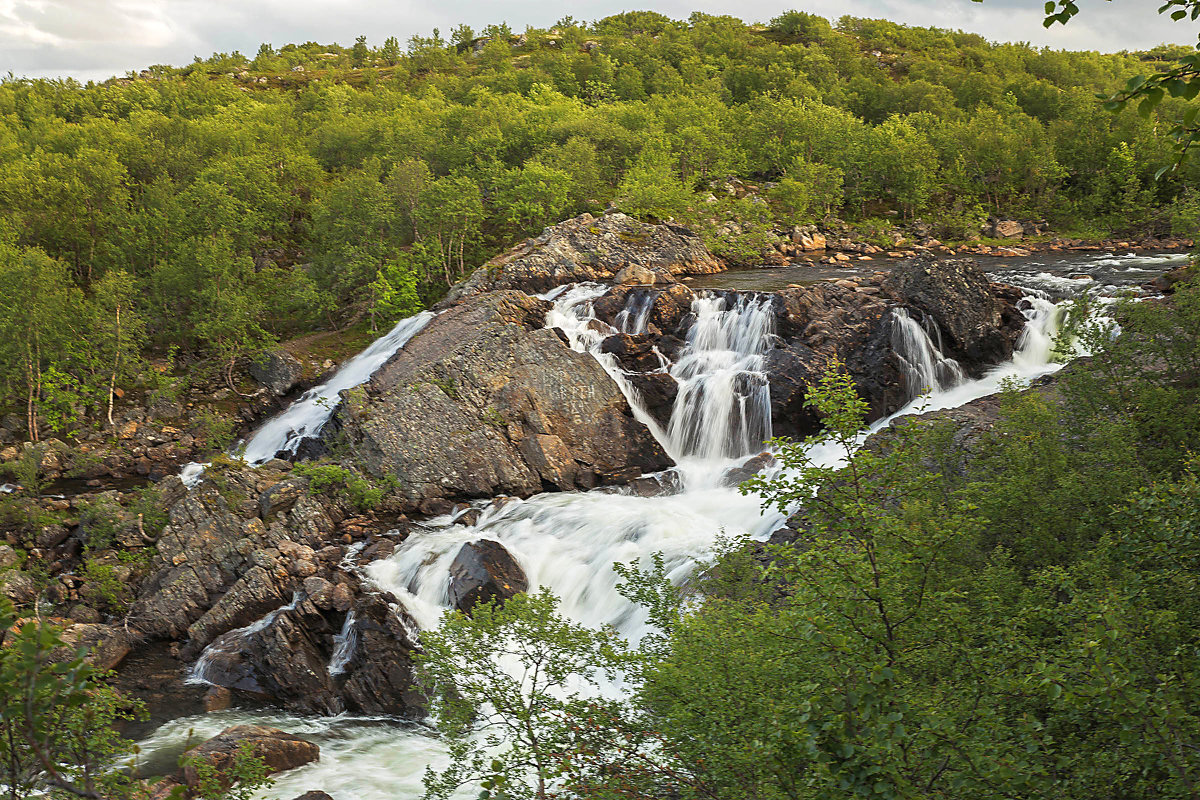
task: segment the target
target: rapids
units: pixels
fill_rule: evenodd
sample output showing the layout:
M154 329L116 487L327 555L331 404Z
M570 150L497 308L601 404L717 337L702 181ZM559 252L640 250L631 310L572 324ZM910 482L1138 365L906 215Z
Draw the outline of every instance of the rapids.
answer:
M560 597L562 613L587 625L611 625L634 642L648 631L645 613L619 595L613 562L644 562L661 552L673 581L683 581L720 537L748 536L764 541L786 518L721 481L725 472L762 448L771 431L766 381L760 367L773 336L768 295L742 294L732 302L720 294L700 292L692 308L695 320L678 360L661 366L682 384L666 430L650 418L613 357L599 351L604 336L617 331L594 318L592 304L607 288L597 283L558 288L542 297L554 302L545 325L562 329L575 350L592 353L624 391L637 418L646 423L675 460L674 492L646 498L613 487L578 493L548 493L506 503L486 504L475 526L455 524L451 515L432 520L408 537L392 556L361 568L366 578L397 596L421 627L434 627L449 605L449 566L462 544L485 537L502 543L526 571L531 586L547 586ZM269 796L286 798L319 788L342 800L386 800L420 796L422 771L445 763L445 753L428 729L418 724L345 717L311 718L265 712L224 712L168 722L140 745L155 758L179 752L190 734L198 741L237 721L269 724L311 739L322 747L321 761L280 775ZM901 312L894 346L911 368L910 386L928 388L900 411L863 431L862 439L904 415L954 407L997 391L1005 380L1030 380L1060 369L1053 343L1064 309L1044 290L1030 285L1022 308L1028 322L1013 357L977 380L966 380L957 364L941 355L936 332ZM262 460L295 443L298 431L315 431L324 421L316 396L335 397L324 387L260 429L247 448L247 460ZM622 333L644 331L652 297L648 292L631 292L626 309L614 320ZM374 355L398 349L428 321L430 314L400 323ZM809 450L814 463L839 465L846 454L823 444ZM365 380L385 359L373 357L355 369L354 381ZM329 671L337 671L356 643L345 639ZM204 655L192 675L202 680Z

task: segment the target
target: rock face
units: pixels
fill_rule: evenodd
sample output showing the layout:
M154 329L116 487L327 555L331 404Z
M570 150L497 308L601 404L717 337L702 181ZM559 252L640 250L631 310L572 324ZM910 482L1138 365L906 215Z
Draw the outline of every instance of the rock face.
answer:
M284 350L265 351L252 360L247 370L253 378L279 396L285 395L298 385L303 373L303 366L299 360Z
M1009 307L993 288L986 276L973 260L940 260L929 257L913 259L898 265L881 287L883 292L910 308L918 309L934 321L943 335L944 352L960 361L971 372L978 375L984 366L999 362L1011 354L1015 338L1004 314Z
M188 787L194 790L200 786L201 777L196 762L206 763L212 767L227 787L233 782L228 773L241 746L248 742L252 754L263 760L269 775L288 770L319 760L319 746L275 728L255 725L237 725L226 729L216 736L185 753L184 781Z
M528 580L520 566L508 551L500 543L490 540L482 540L464 544L456 556L451 566L449 591L451 602L459 610L469 614L478 603L492 601L501 602L528 590Z
M706 274L722 271L725 266L710 253L698 236L679 226L645 224L620 213L609 213L597 218L588 213L545 229L541 235L488 262L464 282L451 289L443 305L449 305L482 292L505 289L519 289L531 293L542 292L567 283L610 280L627 268L639 268L626 273L626 280L635 283L660 282L664 274L670 276Z
M287 603L302 579L318 571L318 554L336 527L326 508L307 495L295 499L289 508L278 508L273 518L259 518L261 486L271 480L270 472L230 471L191 490L170 509L169 522L158 541L152 569L128 615L129 626L150 639L189 639L193 655L221 633L246 625ZM340 550L325 556L340 558Z
M289 606L270 617L263 626L249 631L232 631L217 639L203 658L203 678L217 686L260 697L300 712L328 714L347 712L419 718L426 713L424 697L415 686L413 666L416 624L391 595L370 593L359 598L348 612L339 612L327 602L324 609L310 597Z
M363 465L376 476L391 475L398 481L398 491L414 509L438 511L449 501L509 494L522 496L548 489L583 489L628 479L670 465L670 460L643 424L636 422L620 389L592 356L571 350L556 332L541 327L548 303L511 290L476 296L438 316L367 383L364 396L348 402L337 417L341 435Z

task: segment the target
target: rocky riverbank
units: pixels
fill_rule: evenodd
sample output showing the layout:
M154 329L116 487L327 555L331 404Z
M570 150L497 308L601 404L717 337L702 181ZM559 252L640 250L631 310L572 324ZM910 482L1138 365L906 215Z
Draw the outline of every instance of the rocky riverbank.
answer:
M317 439L300 448L296 462L276 459L256 467L218 456L191 488L170 472L202 450L183 406L124 420L113 445L152 466L133 470L151 489L9 500L0 555L0 590L21 606L60 618L72 640L92 646L95 663L118 671L118 686L148 700L157 719L194 709L269 704L304 713L421 717L425 702L413 677L418 625L396 598L364 577L364 568L425 531L430 516L450 514L466 525L513 497L594 489L642 495L672 493L671 458L624 394L618 379L637 390L641 410L665 427L674 412L681 384L668 368L689 347L701 297L679 279L722 267L691 231L611 215L570 219L483 268L452 292L431 321L362 385L347 391ZM968 259L939 259L927 250L884 273L770 293L717 291L726 307L753 304L766 315L761 373L769 388L770 426L776 435L802 436L821 426L805 402L807 392L836 359L851 374L874 419L892 412L924 389L932 373L915 362L914 346L936 349L937 367L972 376L1009 357L1025 322L1018 289L993 283ZM521 567L501 545L481 540L464 543L451 568L450 603L466 611L480 598L503 599L529 586ZM573 346L567 331L547 326L554 288L582 280L600 282L587 324L619 372L608 372L593 355ZM31 485L64 475L94 450L46 442L17 449L30 455ZM274 367L262 374L261 408L271 407L286 382ZM741 481L771 462L759 457L729 475ZM115 465L83 482L128 474Z

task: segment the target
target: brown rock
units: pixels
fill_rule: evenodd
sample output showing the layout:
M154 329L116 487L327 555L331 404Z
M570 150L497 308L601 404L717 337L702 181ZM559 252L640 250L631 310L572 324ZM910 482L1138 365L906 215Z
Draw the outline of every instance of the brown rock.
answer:
M197 762L211 764L227 787L232 781L228 774L243 743L249 743L250 752L266 764L268 775L296 768L320 759L318 746L301 738L273 728L255 725L237 725L226 729L216 736L187 752L184 757L184 781L188 787L194 790L200 786L200 775L196 767Z
M514 288L529 292L543 292L560 285L584 281L611 280L621 271L632 266L669 276L707 274L722 271L725 266L709 252L700 238L687 229L676 226L646 224L620 213L610 213L598 218L585 214L545 229L539 237L527 241L484 265L467 280L450 289L444 304L452 304L485 291ZM656 281L637 280L643 284Z

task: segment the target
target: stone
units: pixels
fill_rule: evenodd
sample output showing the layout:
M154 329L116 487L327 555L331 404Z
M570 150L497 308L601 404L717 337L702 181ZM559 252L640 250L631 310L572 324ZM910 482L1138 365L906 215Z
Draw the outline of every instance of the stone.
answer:
M367 471L377 476L392 475L396 481L395 495L409 508L432 514L440 505L502 494L525 496L551 489L570 490L623 481L670 465L670 460L645 425L636 421L619 387L591 355L571 350L554 331L541 327L549 304L513 290L472 297L436 317L367 383L361 396L337 411L334 428Z
M897 264L881 288L885 294L931 318L943 336L943 353L956 359L971 374L978 377L986 367L1000 362L1009 357L1024 325L1024 318L1014 310L1014 301L1003 292L997 293L984 273L974 261L967 259L938 259L926 255Z
M252 359L247 369L251 377L278 396L286 395L298 386L303 374L303 364L296 358L285 350L278 349L262 352Z
M34 602L38 595L37 586L30 576L18 570L11 569L0 573L0 593L7 597L17 606L25 606Z
M197 768L197 762L206 763L215 769L227 788L232 782L227 771L232 767L237 753L248 743L250 752L264 762L269 775L299 767L319 759L319 747L311 742L277 729L258 725L234 725L185 753L183 775L185 784L194 791L200 786L200 774Z
M685 228L664 224L654 225L641 222L615 211L598 218L585 214L545 229L542 234L489 261L466 280L451 289L442 305L447 306L482 292L503 289L520 289L527 292L542 292L567 283L611 280L621 271L633 266L671 276L709 274L722 271L725 265L705 247L701 238Z
M292 799L295 800L334 800L330 795L322 791L309 791Z
M206 713L228 710L233 706L233 695L232 691L223 687L212 686L205 694L203 700L203 706Z
M997 221L992 227L992 234L993 238L1021 238L1024 234L1024 226L1019 222L1011 220Z
M85 660L99 671L105 672L116 668L132 650L132 637L117 625L79 623L65 626L60 634L65 646L51 656L53 660L66 660L73 657L82 646L87 652Z
M490 601L501 602L528 590L528 581L523 570L509 552L498 542L484 539L462 545L451 566L449 590L451 604L468 615L477 604Z
M14 548L6 544L0 544L0 569L2 569L13 566L19 563L20 557L17 553Z

